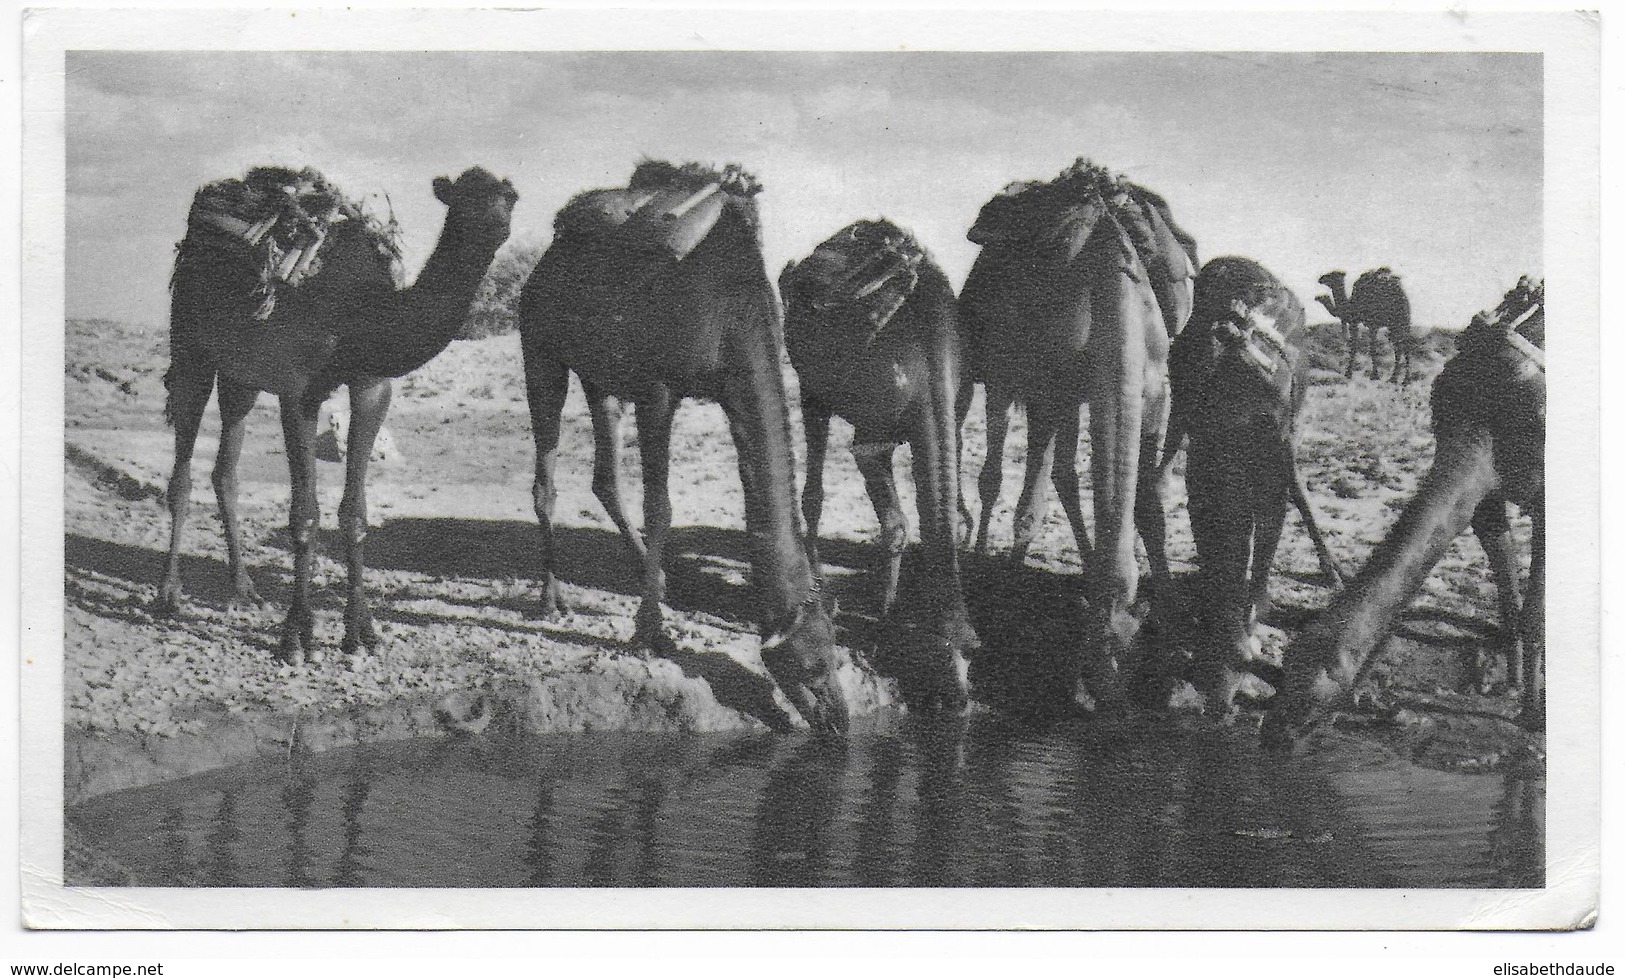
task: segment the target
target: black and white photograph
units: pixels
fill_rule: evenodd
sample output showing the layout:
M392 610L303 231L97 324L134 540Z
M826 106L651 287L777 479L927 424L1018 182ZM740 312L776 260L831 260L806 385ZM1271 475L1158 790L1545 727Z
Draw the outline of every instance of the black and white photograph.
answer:
M1424 14L1116 16L1097 32L1083 13L836 16L836 12L103 12L44 10L25 21L24 411L23 646L23 918L28 927L596 927L1566 929L1590 927L1598 899L1598 40L1594 20L1563 14Z

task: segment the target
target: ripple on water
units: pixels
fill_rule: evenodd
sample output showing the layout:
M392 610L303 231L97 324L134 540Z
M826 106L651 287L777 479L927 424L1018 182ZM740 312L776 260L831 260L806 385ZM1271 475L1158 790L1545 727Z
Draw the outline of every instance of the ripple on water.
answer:
M766 735L558 735L513 742L428 740L344 749L283 764L257 764L97 798L68 811L72 839L122 868L134 886L1280 886L1531 887L1544 879L1544 781L1526 774L1471 775L1425 769L1355 740L1331 742L1308 756L1288 759L1262 753L1249 733L1145 725L1109 728L1078 719L1035 727L988 715L945 721L910 720L843 740Z

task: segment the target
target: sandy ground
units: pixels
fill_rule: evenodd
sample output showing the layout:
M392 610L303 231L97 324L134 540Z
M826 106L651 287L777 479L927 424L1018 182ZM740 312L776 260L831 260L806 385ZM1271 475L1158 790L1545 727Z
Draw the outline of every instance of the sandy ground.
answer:
M318 638L332 649L325 663L297 669L273 657L292 572L286 531L287 476L275 401L265 396L252 414L240 473L247 560L266 607L231 610L218 516L209 479L219 427L211 406L198 447L184 573L190 604L180 619L156 617L150 607L162 570L170 519L162 501L174 444L162 417L167 331L96 319L67 323L65 712L71 738L130 737L145 743L199 733L221 716L302 716L402 702L426 702L450 690L503 691L533 729L722 729L795 726L798 720L764 677L749 616L748 568L735 457L718 407L691 402L680 411L673 439L674 542L670 559L670 622L682 652L677 660L646 660L629 652L638 576L590 488L591 442L587 413L577 389L567 404L556 519L573 612L555 623L537 618L532 583L538 568L530 493L533 459L517 336L459 342L419 372L398 382L388 426L398 453L372 466L368 582L384 644L378 656L340 656L342 547L335 529L343 467L320 462L323 557L318 561ZM1383 715L1349 720L1452 766L1492 768L1529 747L1504 720L1516 710L1508 697L1465 690L1462 659L1494 637L1495 590L1480 548L1465 534L1435 570L1377 671L1388 707ZM1301 464L1331 548L1351 573L1387 531L1432 459L1427 393L1435 363L1408 389L1326 373L1311 391ZM1054 504L1025 568L1014 572L1001 560L968 569L968 599L988 647L972 676L996 676L1000 662L1066 645L1079 565L1062 509ZM845 641L861 649L869 639L874 601L868 573L877 524L849 452L850 429L837 420L832 434L821 550L841 605ZM1279 611L1261 633L1266 651L1275 652L1328 597L1311 547L1293 515L1282 540L1272 592ZM993 531L994 551L1007 548L1024 455L1024 426L1015 419ZM1176 482L1169 517L1171 559L1183 581L1195 567L1182 484ZM865 710L892 702L891 685L848 667L844 677ZM966 487L971 496L985 450L980 396L967 425ZM631 512L642 511L634 426L629 420L624 480ZM906 448L897 457L906 508L913 507Z

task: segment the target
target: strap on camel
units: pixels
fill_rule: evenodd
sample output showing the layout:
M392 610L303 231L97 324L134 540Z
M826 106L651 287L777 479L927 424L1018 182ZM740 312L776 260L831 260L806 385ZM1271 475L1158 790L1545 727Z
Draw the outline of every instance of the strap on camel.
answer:
M1235 306L1236 316L1216 323L1214 328L1221 342L1237 348L1264 377L1273 378L1279 368L1289 357L1289 346L1285 337L1270 324L1253 317L1243 303L1238 301ZM1260 344L1269 347L1270 351L1261 348Z

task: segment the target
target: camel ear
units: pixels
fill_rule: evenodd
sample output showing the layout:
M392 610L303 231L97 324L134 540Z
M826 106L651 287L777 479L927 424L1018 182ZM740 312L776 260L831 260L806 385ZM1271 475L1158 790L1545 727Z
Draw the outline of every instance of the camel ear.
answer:
M433 179L433 187L435 195L437 199L448 206L452 204L451 195L453 188L452 182L446 176L439 176Z

